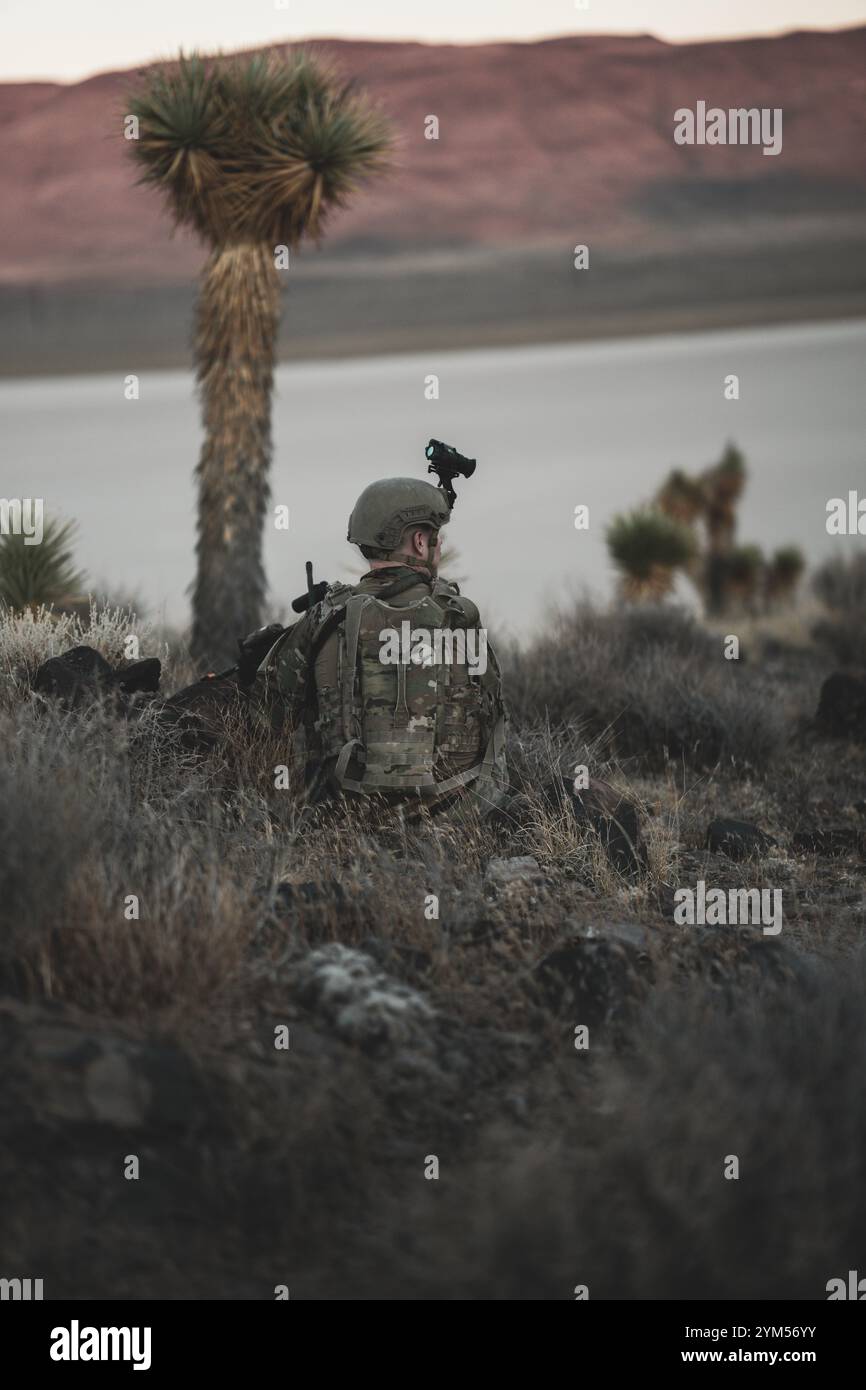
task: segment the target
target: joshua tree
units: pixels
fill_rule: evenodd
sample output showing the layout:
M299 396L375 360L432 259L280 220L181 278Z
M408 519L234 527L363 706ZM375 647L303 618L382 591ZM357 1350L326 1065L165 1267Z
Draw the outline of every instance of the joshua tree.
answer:
M797 547L789 546L777 550L766 569L765 578L765 596L768 604L791 599L805 568L805 560L803 554Z
M735 446L728 444L720 461L701 475L699 480L705 496L704 519L707 537L707 547L705 577L705 601L708 614L720 614L725 610L727 600L726 581L729 571L727 562L733 548L736 529L736 506L745 485L745 466L743 456Z
M690 526L703 515L706 499L700 481L690 476L683 471L674 469L668 476L656 495L655 505L671 517Z
M206 62L196 55L149 71L128 107L139 122L139 136L129 147L143 167L142 181L156 185L168 203L176 223L191 227L211 250L202 274L195 322L194 355L206 434L198 466L197 575L193 589L192 651L214 663L233 660L236 638L260 624L265 590L261 537L269 498L272 381L280 302L278 248L295 249L305 236L319 239L329 210L345 203L361 178L383 169L391 143L387 121L366 100L304 53L284 59L266 55Z
M28 546L23 535L14 532L0 537L0 604L12 609L34 608L80 597L84 576L74 568L71 542L76 529L74 521L61 522L48 520L44 523L41 544Z
M621 585L623 596L628 599L662 599L673 587L676 569L687 564L694 554L695 544L693 535L687 526L656 508L651 508L616 516L607 529L606 539L610 556L621 573Z
M765 561L760 547L752 545L733 547L723 558L724 590L726 599L732 599L746 609L754 611L761 593L762 584L766 571Z

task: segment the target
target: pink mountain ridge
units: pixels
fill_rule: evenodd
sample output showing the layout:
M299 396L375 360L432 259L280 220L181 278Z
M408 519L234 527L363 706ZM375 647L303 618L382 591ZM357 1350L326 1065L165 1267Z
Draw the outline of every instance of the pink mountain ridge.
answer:
M414 43L316 41L307 45L361 83L391 116L399 136L398 166L334 217L327 234L327 255L376 255L570 244L603 237L607 245L638 252L691 235L696 208L707 227L736 229L743 200L781 236L818 218L853 216L866 207L862 114L866 87L866 27L836 33L804 32L773 38L673 46L649 37L569 37L529 44L503 43L463 47ZM137 74L108 72L71 85L44 82L0 85L0 285L120 284L129 287L189 281L204 254L191 235L174 231L156 193L140 186L121 131L127 94ZM779 158L764 158L760 147L675 145L674 110L700 102L719 107L780 107L784 114L784 147ZM440 139L424 139L426 116L438 116Z

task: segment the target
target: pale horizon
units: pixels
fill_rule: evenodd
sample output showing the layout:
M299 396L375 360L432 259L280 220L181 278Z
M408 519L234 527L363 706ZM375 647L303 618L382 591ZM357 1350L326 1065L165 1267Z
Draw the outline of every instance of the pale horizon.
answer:
M419 3L417 18L407 19L408 6L395 0L377 0L361 18L350 0L252 0L149 0L146 8L126 10L104 0L79 0L74 9L55 0L34 9L32 0L4 0L0 23L4 55L0 63L0 82L77 82L106 72L132 68L177 55L178 50L211 52L250 49L270 44L328 40L469 45L500 42L530 42L581 35L649 36L673 44L771 37L795 31L834 32L866 23L866 0L826 0L817 25L813 0L709 0L697 6L690 0L660 0L650 11L643 0L590 0L585 10L574 0L539 0L530 8L518 0L441 0L430 10Z

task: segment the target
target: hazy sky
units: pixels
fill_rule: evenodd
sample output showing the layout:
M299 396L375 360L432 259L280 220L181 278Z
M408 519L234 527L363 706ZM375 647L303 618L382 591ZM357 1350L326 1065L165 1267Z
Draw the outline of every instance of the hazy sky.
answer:
M0 80L49 79L72 80L112 68L123 68L175 53L178 49L231 50L286 39L332 36L363 38L406 38L437 42L477 42L497 39L522 40L571 33L650 33L670 41L771 33L797 28L835 28L866 22L866 0L683 0L486 0L321 0L0 0Z

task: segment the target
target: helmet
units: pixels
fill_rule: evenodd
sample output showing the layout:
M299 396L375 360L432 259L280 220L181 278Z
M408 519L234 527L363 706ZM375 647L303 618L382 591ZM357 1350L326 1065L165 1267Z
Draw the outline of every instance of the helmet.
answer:
M447 498L441 489L426 481L410 478L390 478L371 483L360 495L349 519L347 539L353 544L371 547L389 553L396 549L406 528L415 525L430 525L437 530L448 522L451 514Z

